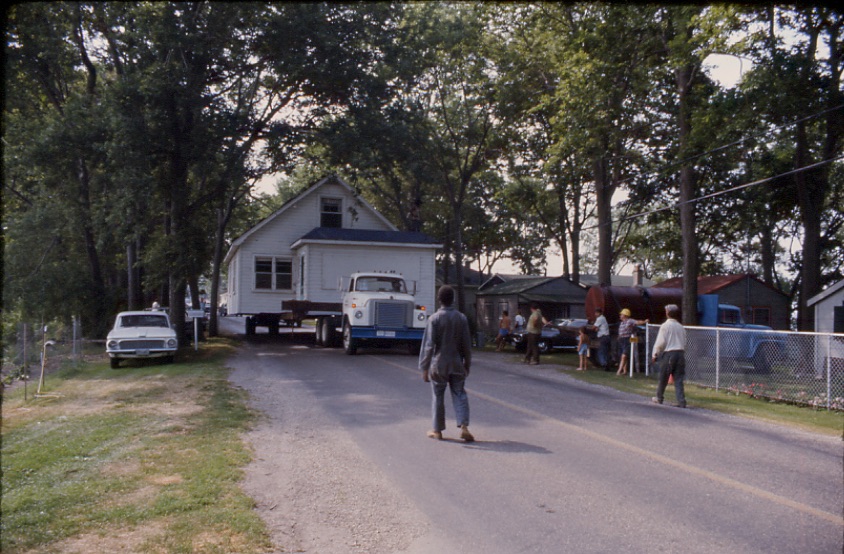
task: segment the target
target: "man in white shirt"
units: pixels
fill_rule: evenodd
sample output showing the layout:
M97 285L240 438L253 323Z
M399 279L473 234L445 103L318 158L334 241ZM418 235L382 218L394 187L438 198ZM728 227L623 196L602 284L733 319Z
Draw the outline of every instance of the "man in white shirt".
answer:
M676 398L678 407L685 408L686 404L684 393L685 359L684 355L686 336L684 327L677 319L680 312L679 307L674 304L668 304L665 308L667 320L660 328L653 350L653 363L659 363L659 376L656 397L652 398L652 401L659 404L663 403L665 389L668 383L669 377L673 376Z
M599 348L597 354L598 365L605 371L609 370L610 358L609 360L610 353L611 339L609 327L607 320L601 308L596 308L595 312L596 318L595 323L591 328L597 331L597 337L599 341Z

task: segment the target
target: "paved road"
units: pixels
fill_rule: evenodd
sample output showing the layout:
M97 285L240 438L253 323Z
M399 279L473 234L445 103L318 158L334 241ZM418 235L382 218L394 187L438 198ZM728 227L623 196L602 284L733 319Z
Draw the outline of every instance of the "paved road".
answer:
M258 408L266 412L265 434L257 448L264 479L258 486L263 506L275 502L304 514L290 490L294 483L280 476L296 462L275 459L296 456L295 441L322 436L356 454L351 465L378 479L377 487L391 515L385 518L375 507L359 518L396 519L389 529L372 527L364 544L351 528L337 533L328 520L295 539L304 551L319 552L351 552L558 553L562 552L841 553L844 548L844 443L840 440L692 408L688 410L654 405L640 397L577 382L545 366L522 366L514 354L478 353L468 386L475 443L424 438L430 426L430 391L416 370L416 360L402 351L362 350L358 356L347 356L339 349L319 349L285 335L278 338L259 337L245 344L233 361L233 381L250 391ZM326 474L341 484L350 461L331 450L307 464L332 466L320 471L300 494L307 496ZM280 521L276 515L275 527L282 539L293 540L294 528L307 526L309 521ZM322 531L340 542L320 542L314 536ZM404 532L393 543L383 541L384 534ZM286 444L281 454L263 443ZM445 436L457 437L452 418ZM311 504L325 501L325 494L313 496ZM322 513L312 507L311 521ZM334 527L350 526L340 518Z

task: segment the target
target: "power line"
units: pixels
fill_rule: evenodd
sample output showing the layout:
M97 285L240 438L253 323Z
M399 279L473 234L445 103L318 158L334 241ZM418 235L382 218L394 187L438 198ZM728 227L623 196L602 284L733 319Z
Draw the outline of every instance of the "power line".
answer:
M658 174L663 173L675 167L684 165L688 163L733 147L755 138L766 136L771 134L771 130L765 130L703 152L683 159L675 161L660 168L637 175L633 175L619 181L618 184L624 184L637 178L643 175ZM799 123L813 119L838 110L844 109L844 104L841 104L803 117L790 122L771 126L775 128L786 128L791 127Z
M834 162L844 160L844 155L838 157L822 161L806 166L794 169L784 173L740 185L692 199L686 202L679 202L673 205L654 209L613 220L610 222L615 224L653 214L674 209L679 207L686 203L693 203L709 199L743 189L767 183L776 179L789 176ZM590 230L599 228L600 224L588 227L585 227L581 230Z

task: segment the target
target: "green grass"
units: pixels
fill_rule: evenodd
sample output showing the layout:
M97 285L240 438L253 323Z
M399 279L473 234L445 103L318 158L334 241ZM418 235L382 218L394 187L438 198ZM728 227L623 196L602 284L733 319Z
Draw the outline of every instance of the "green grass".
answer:
M688 405L695 408L703 408L734 415L787 425L827 435L844 437L844 412L821 409L775 402L725 391L721 391L686 383L685 392ZM584 371L575 371L579 364L577 354L553 353L542 357L542 362L559 365L559 371L579 380L650 398L656 394L656 377L635 373L633 379L628 376L616 376L614 371L605 372L594 368ZM666 401L673 399L673 385L669 385L666 391Z
M119 537L132 536L131 550L142 552L268 552L271 548L267 529L253 509L253 503L238 486L251 456L241 437L256 417L247 407L243 392L229 386L223 360L232 347L225 340L211 339L198 352L184 351L175 365L133 364L117 370L109 370L107 361L61 371L46 378L46 396L24 401L22 389L9 392L4 396L2 457L3 485L0 548L2 552L61 551L64 541L84 541L80 551L116 551L126 548Z

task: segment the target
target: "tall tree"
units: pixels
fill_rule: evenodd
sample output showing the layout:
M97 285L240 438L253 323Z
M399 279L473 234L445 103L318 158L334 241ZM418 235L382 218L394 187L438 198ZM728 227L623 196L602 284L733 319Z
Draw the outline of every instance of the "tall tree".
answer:
M814 314L806 302L824 286L823 263L825 250L835 241L836 228L834 222L841 209L830 203L833 188L830 178L836 160L840 161L844 131L844 93L841 80L844 46L842 35L844 16L839 9L819 6L799 6L795 8L770 7L753 11L760 27L748 49L756 64L748 86L765 86L769 91L763 99L768 104L759 106L777 123L792 123L782 144L793 144L793 190L797 200L802 231L802 252L799 269L798 326L799 330L813 330Z

